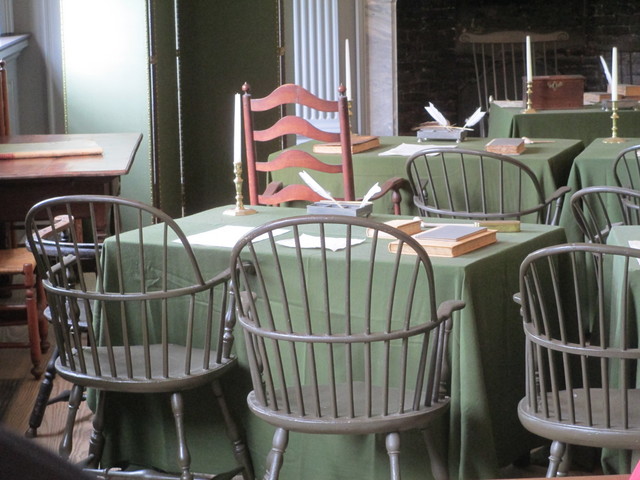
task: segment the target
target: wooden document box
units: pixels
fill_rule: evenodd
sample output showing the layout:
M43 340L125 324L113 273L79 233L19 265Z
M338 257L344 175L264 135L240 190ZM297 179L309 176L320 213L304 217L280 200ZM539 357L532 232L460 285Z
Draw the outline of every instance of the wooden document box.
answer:
M585 78L581 75L556 75L552 76L534 76L532 87L532 107L537 110L581 108L583 106L584 84ZM526 105L526 94L524 101Z

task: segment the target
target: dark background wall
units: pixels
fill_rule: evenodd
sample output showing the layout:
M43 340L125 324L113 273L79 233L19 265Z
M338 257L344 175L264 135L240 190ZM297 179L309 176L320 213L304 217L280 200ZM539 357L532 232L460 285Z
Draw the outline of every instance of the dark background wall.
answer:
M634 58L634 71L640 70L640 0L532 0L526 1L486 0L397 0L399 134L412 134L411 128L430 119L423 107L431 101L453 122L462 123L477 107L473 61L470 52L456 41L462 32L483 33L502 30L522 30L536 32L567 31L571 39L560 50L559 74L579 74L585 76L585 91L602 91L607 88L599 60L601 54L610 62L611 47L617 46L621 49L627 44L635 45L638 53Z

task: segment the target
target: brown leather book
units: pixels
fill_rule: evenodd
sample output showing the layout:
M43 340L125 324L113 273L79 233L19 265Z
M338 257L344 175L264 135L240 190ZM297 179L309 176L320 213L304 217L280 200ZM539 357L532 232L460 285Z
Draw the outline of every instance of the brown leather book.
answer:
M369 150L377 147L381 144L378 136L374 136L352 135L351 140L351 148L352 154L354 154ZM336 154L340 154L342 149L340 142L329 142L327 143L321 143L313 145L313 153Z
M525 144L523 139L519 138L495 138L485 145L485 149L489 152L507 155L515 155L519 154L525 150Z

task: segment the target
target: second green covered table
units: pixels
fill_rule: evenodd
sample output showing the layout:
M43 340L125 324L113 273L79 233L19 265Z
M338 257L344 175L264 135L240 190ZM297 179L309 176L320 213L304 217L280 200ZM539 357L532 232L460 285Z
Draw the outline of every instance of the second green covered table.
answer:
M497 103L492 103L490 108L488 137L526 137L535 138L540 137L572 139L580 139L587 147L595 138L611 136L612 123L610 111L605 111L597 107L586 107L578 109L554 110L540 110L534 113L526 114L522 113L522 107L511 107L501 106ZM618 122L618 136L640 136L640 111L630 110L620 110Z
M465 149L482 150L491 138L469 138L458 144L451 142L433 142L418 144L416 137L401 136L403 137L380 137L380 146L371 150L353 155L353 165L356 196L361 197L376 181L381 183L390 178L397 177L407 178L405 165L408 157L400 155L385 156L381 154L401 144L421 145L425 148L432 146L458 146ZM542 186L545 195L549 195L559 187L565 185L574 159L584 147L581 141L556 139L551 143L538 143L527 145L525 152L516 157L532 169ZM342 186L340 176L309 171L313 178L334 195L340 197L342 190ZM285 184L294 183L301 183L298 173L300 169L292 168L272 173L272 180L281 181ZM391 200L388 195L374 203L374 211L378 213L393 213ZM414 214L418 211L413 206L411 192L403 192L402 214ZM338 163L341 157L336 154L316 155L323 161L329 163ZM314 142L307 142L294 148L310 151Z

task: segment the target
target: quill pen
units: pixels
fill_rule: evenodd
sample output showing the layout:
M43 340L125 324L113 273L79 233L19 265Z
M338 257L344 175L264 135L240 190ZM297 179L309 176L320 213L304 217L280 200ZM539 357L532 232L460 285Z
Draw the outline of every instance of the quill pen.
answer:
M378 182L376 184L372 186L369 190L364 196L361 202L360 207L360 208L364 206L370 199L373 196L381 191L381 189Z
M481 107L479 107L466 121L466 122L462 128L466 128L471 127L477 124L484 116L486 112L481 111Z
M612 81L611 74L607 64L604 59L603 56L600 56L600 60L602 65L605 76L607 80L608 85L610 86Z
M341 204L334 199L328 191L327 191L319 184L305 171L300 171L299 175L306 184L315 192L322 197L333 202L341 208L345 208Z
M439 125L443 126L447 126L450 124L449 123L439 110L431 103L433 102L429 102L429 106L424 107L426 110Z

